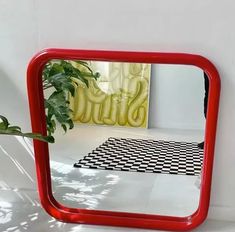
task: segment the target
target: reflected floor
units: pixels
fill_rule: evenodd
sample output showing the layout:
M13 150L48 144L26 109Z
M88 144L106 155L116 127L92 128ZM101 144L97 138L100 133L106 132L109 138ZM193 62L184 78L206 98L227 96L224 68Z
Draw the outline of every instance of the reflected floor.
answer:
M62 223L49 216L40 205L34 172L35 168L33 158L33 148L31 143L24 143L24 141L17 137L17 140L13 137L1 136L0 141L1 145L4 150L0 148L1 168L0 195L0 232L43 232L65 232L105 232L150 232L154 230L148 230L133 228L110 227L104 226L82 225L71 223ZM196 229L195 232L234 232L235 222L229 222L210 220L206 220L203 224ZM61 154L53 157L53 163L52 175L56 176L53 170L60 165L64 165L64 168L58 170L63 181L65 175L72 169L70 165L76 158L71 157L67 158ZM182 138L187 139L183 136L187 136L187 132L182 132ZM202 140L199 133L198 137L198 141ZM64 138L72 135L69 132ZM180 139L180 134L176 136ZM195 136L193 141L197 141ZM64 160L64 163L58 161ZM22 163L22 167L18 165ZM164 135L162 130L162 135Z
M156 230L147 230L143 229L131 228L111 227L105 226L85 225L70 223L63 223L58 221L51 217L38 205L33 205L25 198L20 201L16 202L1 202L0 211L0 231L3 232L45 232L88 232L128 232L151 232ZM228 222L209 220L207 220L200 226L193 231L198 232L234 232L235 224L234 222ZM8 193L13 194L10 190ZM0 196L2 192L0 189ZM159 232L162 231L163 230L158 230ZM22 193L25 191L21 191Z
M79 168L74 168L73 164L101 144L110 137L134 138L172 141L201 142L203 137L203 131L183 130L157 129L136 129L98 126L76 125L76 128L63 136L61 132L56 135L56 143L50 146L51 165L53 178L53 191L57 200L67 206L81 208L129 212L181 216L188 216L197 210L200 190L198 187L198 176L177 175L116 171L98 170Z

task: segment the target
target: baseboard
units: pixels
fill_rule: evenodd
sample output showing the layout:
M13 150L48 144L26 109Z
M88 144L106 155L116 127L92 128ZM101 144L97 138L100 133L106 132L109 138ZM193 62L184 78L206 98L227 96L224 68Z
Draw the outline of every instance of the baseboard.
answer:
M230 221L235 222L235 207L231 207L217 206L212 206L214 205L210 206L208 215L208 219L217 220Z

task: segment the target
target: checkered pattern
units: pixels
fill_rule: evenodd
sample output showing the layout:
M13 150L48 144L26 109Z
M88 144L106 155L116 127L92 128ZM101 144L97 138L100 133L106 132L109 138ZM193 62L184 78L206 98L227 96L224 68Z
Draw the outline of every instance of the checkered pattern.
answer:
M88 168L108 170L127 171L139 172L156 173L176 174L193 175L200 175L203 159L203 150L198 148L196 143L190 143L184 142L145 140L140 139L118 138L110 138L78 162L74 164L74 167L83 168Z

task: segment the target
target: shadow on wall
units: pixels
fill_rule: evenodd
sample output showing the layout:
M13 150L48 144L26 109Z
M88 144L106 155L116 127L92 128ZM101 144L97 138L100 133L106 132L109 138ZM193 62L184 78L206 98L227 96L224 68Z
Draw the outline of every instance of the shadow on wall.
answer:
M20 126L24 131L29 131L31 130L30 121L29 111L28 106L27 99L26 95L28 94L26 92L24 97L17 88L17 87L15 83L13 83L11 79L0 69L0 106L1 106L0 110L0 114L6 116L9 120L10 123ZM22 84L24 84L26 80L23 76L22 79Z
M26 141L30 140L25 140L21 137L12 136L6 135L0 135L0 191L4 190L1 185L4 181L11 188L17 189L24 188L31 188L36 189L35 182L35 177L34 158L32 153L27 146ZM22 95L14 82L0 69L0 114L6 116L9 120L12 125L16 125L21 127L23 131L31 131L28 108L26 97ZM8 197L7 195L3 195L3 192L0 192L0 201L6 197Z

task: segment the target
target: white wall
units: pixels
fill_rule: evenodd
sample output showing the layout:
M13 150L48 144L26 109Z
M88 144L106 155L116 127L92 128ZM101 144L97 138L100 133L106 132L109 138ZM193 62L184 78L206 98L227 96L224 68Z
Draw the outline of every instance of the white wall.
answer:
M0 0L0 101L1 111L11 120L21 125L25 128L30 129L30 126L28 122L29 116L28 106L25 101L27 97L26 94L26 76L25 74L28 61L37 50L38 38L38 31L37 26L38 24L35 18L35 10L33 2L31 0L15 1Z
M24 100L26 93L26 88L24 75L26 70L26 64L35 51L47 47L59 47L93 49L128 50L197 53L209 58L217 67L221 75L222 85L221 100L215 156L210 217L235 220L235 157L234 153L235 149L234 137L235 133L235 58L234 54L235 50L234 12L235 2L231 0L218 1L210 0L180 0L176 1L164 0L121 0L117 1L103 0L96 1L56 0L26 0L16 1L0 0L0 69L3 74L1 78L1 88L5 81L10 83L18 89L21 98L16 98L15 91L4 93L0 91L1 111L8 111L10 116L29 128L27 104ZM16 105L15 100L23 106L10 112L9 107Z
M204 112L204 80L203 71L195 66L183 65L167 65L159 64L157 65L152 65L151 82L150 102L149 123L149 127L167 128L184 129L191 129L204 130L205 125Z

